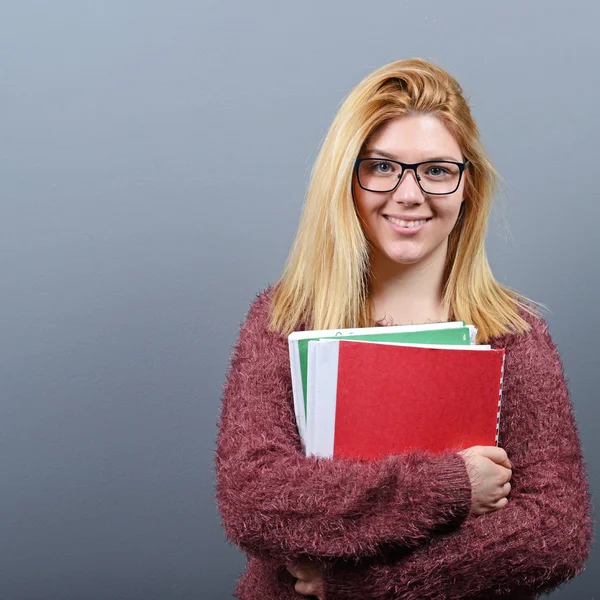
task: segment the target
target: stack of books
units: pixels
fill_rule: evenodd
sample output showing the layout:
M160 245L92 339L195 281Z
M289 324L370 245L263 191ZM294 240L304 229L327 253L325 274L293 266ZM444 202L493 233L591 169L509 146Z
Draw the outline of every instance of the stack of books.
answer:
M505 350L475 343L477 331L474 326L458 321L420 325L294 332L288 337L295 413L299 431L307 456L371 459L418 450L434 452L457 451L476 445L497 445Z

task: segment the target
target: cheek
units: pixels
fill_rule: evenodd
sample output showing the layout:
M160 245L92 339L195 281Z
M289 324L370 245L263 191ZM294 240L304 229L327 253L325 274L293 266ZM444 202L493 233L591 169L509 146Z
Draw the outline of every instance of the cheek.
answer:
M461 208L462 202L461 198L456 201L442 203L438 203L435 208L438 216L444 221L453 224L457 219Z
M363 220L369 220L370 216L374 208L373 203L366 192L356 185L353 189L353 194L355 207L358 214Z

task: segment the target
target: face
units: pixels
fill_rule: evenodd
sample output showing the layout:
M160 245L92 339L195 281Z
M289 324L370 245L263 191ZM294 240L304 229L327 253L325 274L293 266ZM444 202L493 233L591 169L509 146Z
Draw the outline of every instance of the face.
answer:
M414 171L406 169L398 186L393 192L373 192L362 189L358 184L355 172L353 183L354 199L363 228L373 247L376 260L405 265L441 260L445 260L448 237L456 222L463 201L464 173L458 188L454 193L442 196L425 194L418 185ZM412 115L392 120L384 124L371 135L359 157L386 158L407 163L441 159L465 162L458 143L442 121L432 115ZM413 228L406 227L408 220L427 220ZM384 172L390 168L382 163L376 168ZM433 170L432 175L438 175L439 171ZM427 190L427 185L422 178L422 183Z

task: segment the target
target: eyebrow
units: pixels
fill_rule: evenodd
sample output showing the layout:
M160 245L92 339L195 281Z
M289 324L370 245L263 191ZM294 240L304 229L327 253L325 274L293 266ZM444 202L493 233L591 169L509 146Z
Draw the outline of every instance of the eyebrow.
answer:
M372 154L381 156L387 158L391 160L398 160L395 156L385 151L377 149L372 148L368 148L363 150L363 154ZM438 156L432 157L420 162L424 162L443 161L445 160L455 162L462 162L462 160L450 156L444 155L442 156Z

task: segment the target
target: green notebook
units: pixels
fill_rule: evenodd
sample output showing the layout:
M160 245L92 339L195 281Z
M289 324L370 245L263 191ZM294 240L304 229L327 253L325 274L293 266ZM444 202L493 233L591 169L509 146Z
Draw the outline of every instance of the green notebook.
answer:
M467 325L461 321L455 322L400 326L293 332L288 338L292 384L296 417L301 436L303 435L306 422L307 408L308 342L325 338L350 339L357 340L424 344L457 345L467 345L474 344L477 331L474 326Z

